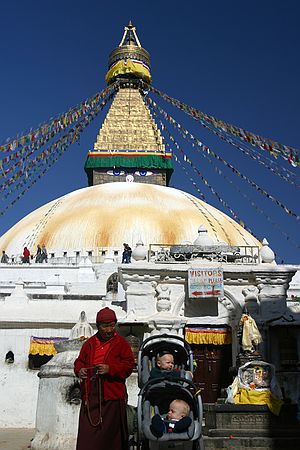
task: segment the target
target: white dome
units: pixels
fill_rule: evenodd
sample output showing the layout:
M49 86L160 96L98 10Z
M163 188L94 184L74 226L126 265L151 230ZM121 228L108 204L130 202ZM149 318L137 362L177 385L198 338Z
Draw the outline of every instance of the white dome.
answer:
M73 192L46 204L28 215L15 225L0 238L0 250L5 249L8 254L20 254L25 245L34 253L38 243L45 244L48 250L56 251L89 250L104 247L115 247L122 248L122 243L127 242L132 248L140 239L146 247L150 244L178 244L184 241L195 241L199 226L204 225L210 235L217 241L224 241L230 245L245 245L256 246L261 244L255 238L237 223L222 212L191 195L177 189L150 184L134 183L122 183L116 182L84 188Z

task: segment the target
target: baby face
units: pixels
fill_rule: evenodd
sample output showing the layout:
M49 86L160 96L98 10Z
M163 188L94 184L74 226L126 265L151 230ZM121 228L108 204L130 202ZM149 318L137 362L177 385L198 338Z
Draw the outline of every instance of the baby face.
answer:
M166 354L158 358L157 365L161 370L163 370L172 371L174 367L174 359L173 355L169 354Z
M167 416L168 418L168 420L179 420L186 416L185 410L182 404L176 401L172 401L174 402L171 402Z

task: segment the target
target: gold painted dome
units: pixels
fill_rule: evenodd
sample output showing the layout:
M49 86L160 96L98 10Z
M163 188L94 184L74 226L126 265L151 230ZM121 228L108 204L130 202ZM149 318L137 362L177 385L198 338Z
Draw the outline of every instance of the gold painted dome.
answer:
M127 242L133 248L140 239L146 246L153 244L179 244L183 242L194 242L197 237L199 226L203 225L215 240L225 242L230 245L251 246L260 246L259 241L237 223L222 212L191 195L180 190L168 187L150 184L137 183L115 182L84 188L73 192L48 203L29 214L10 229L0 239L0 249L5 249L9 255L17 255L21 253L25 245L34 253L38 244L45 244L48 250L53 252L74 251L93 251L100 248L122 248L123 242Z

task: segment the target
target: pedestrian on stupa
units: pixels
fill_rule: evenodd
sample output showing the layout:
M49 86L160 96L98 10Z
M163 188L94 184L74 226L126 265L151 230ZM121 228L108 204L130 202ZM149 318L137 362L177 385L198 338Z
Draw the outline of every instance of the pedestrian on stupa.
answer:
M129 263L131 262L131 258L132 250L130 246L127 243L123 243L124 251L123 249L122 258L122 263Z
M24 263L28 263L29 265L30 261L30 252L28 248L26 247L24 247L23 254L22 262Z
M41 262L44 262L44 260L47 264L48 258L48 254L46 249L45 244L43 244L41 250Z
M96 319L97 333L86 341L82 346L79 356L75 361L74 366L75 374L80 378L81 384L82 405L80 411L76 450L128 450L128 432L126 410L127 395L125 382L132 372L134 365L134 357L128 342L116 332L117 317L114 311L107 307L98 311Z
M37 251L35 257L35 262L38 263L42 262L42 250L40 245L38 243L37 247Z
M9 260L9 258L4 249L2 252L1 263L6 264L8 264Z

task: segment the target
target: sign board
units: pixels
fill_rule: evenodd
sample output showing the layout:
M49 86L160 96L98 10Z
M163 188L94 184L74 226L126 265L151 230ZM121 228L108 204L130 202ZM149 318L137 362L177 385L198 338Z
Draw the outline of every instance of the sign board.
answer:
M201 268L199 267L197 268L192 268L188 269L188 280L189 298L205 298L220 297L224 295L223 273L223 269L220 267L205 267Z

